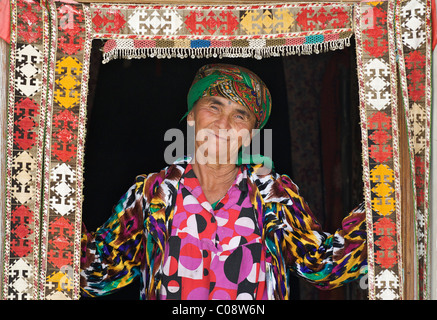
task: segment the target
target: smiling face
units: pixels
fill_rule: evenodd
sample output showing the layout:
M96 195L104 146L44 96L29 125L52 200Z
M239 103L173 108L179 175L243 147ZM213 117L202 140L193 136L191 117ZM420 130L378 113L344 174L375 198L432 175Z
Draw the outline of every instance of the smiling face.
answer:
M194 122L195 128L195 135L196 159L199 163L222 164L235 163L239 150L242 145L248 146L251 139L251 132L254 128L256 123L255 115L245 107L235 102L225 98L217 96L210 96L199 99L187 117L189 124Z

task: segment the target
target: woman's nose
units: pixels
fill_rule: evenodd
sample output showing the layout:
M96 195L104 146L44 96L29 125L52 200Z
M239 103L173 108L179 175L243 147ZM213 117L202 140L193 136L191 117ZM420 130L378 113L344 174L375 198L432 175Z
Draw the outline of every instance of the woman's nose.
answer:
M221 114L217 120L216 119L216 123L220 129L228 129L232 128L230 121L229 116L225 114Z

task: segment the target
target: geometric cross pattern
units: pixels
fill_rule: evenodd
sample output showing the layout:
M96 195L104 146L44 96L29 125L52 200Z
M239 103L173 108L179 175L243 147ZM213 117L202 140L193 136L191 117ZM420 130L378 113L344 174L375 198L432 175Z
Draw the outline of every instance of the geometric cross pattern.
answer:
M395 66L396 62L393 19L394 15L394 9L393 2L385 1L381 2L362 2L356 9L356 30L358 77L359 77L363 142L363 178L364 176L368 227L374 228L368 243L369 261L369 274L373 274L372 278L369 277L369 299L402 299L402 271L400 246L398 244L399 237L398 224L400 217L398 198L399 194L399 174L397 165L399 161L397 122L397 116L392 110L397 107L396 81L397 81Z
M35 160L30 153L25 151L15 153L12 163L12 168L13 172L11 189L13 198L15 198L18 203L22 204L26 204L34 195L35 188L34 185L34 181L36 166Z
M416 204L415 212L416 226L415 234L416 244L416 258L418 285L418 299L427 299L429 294L428 277L428 248L429 190L430 146L431 80L429 76L431 72L431 27L430 23L431 17L431 1L425 0L410 0L401 2L399 6L400 10L401 23L399 23L400 35L398 39L403 53L404 63L400 65L400 70L403 93L404 106L408 114L408 118L410 146L410 155L413 161L412 172L414 179L414 189Z
M134 33L139 35L152 34L156 34L161 32L166 35L171 35L175 33L182 27L183 23L182 17L180 16L176 10L154 10L138 9L133 12L128 18L128 25Z
M15 85L17 90L23 95L27 97L33 96L36 92L40 90L41 81L39 76L41 71L42 56L41 53L35 46L29 44L27 45L23 45L17 48L16 59L16 72Z
M274 32L283 33L290 32L295 20L291 12L287 10L281 9L273 9L271 10L264 10L263 12L258 10L247 10L244 14L241 19L241 26L245 30L247 34L264 34L262 33L270 34L274 29Z
M53 125L52 134L53 141L52 148L52 155L62 162L66 162L70 161L75 157L77 150L76 144L77 138L78 119L76 115L72 111L68 110L62 110L53 116L52 127Z
M425 41L426 37L425 29L423 27L425 23L426 5L421 1L415 0L411 0L405 3L407 4L401 8L402 25L403 30L402 35L402 39L404 44L412 49L417 49Z
M65 216L73 212L75 208L75 204L74 198L76 186L75 187L76 177L76 173L68 164L64 163L60 163L55 167L51 170L50 175L51 186L50 190L52 191L50 199L50 206L54 211L56 213Z
M82 65L80 61L76 58L70 56L66 56L57 61L55 70L57 75L59 75L55 81L57 85L54 95L55 100L62 106L66 108L70 108L77 105L80 100L80 93L78 88L81 82L82 69Z
M389 83L390 69L386 62L382 59L373 58L369 60L364 67L364 74L368 77L368 81L366 81L366 99L369 104L375 109L380 110L384 109L390 105L390 92L388 91Z

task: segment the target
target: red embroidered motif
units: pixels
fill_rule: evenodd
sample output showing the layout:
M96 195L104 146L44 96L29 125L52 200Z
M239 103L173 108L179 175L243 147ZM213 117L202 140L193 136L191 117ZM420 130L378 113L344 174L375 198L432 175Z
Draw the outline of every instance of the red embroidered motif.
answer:
M394 222L390 219L386 217L384 217L375 222L374 225L374 233L379 236L395 236L396 234L396 226Z
M75 115L71 112L67 110L63 110L53 117L53 128L59 128L59 130L54 129L53 137L59 141L52 144L52 155L56 156L60 161L65 162L69 161L75 157L77 148L72 142L77 139L77 135L72 131L78 128L78 120Z
M33 220L33 215L31 211L25 206L21 205L11 212L11 237L12 235L11 244L11 251L19 257L27 256L32 249L32 240L29 236L32 234L32 230L29 227Z
M423 71L425 67L425 56L419 51L413 51L405 56L405 64L407 73L407 77L409 81L408 90L409 96L412 100L416 102L420 100L424 97L425 91L425 86L424 82L425 78Z
M226 23L224 23L220 24L219 29L221 34L224 35L229 35L233 34L239 23L237 17L230 11L223 11L219 14L222 19L222 21L226 21Z
M39 114L39 106L32 100L28 98L19 100L16 104L14 110L16 119L14 123L15 124L14 129L14 144L19 148L23 150L28 150L35 144L37 135L33 130L38 124L32 119Z
M384 10L377 7L369 8L365 15L367 19L366 28L361 32L368 37L363 41L364 49L370 56L375 57L380 57L388 52L388 42L385 38L387 34L387 31L385 25L386 24L387 12Z
M368 126L370 130L376 129L373 133L368 136L370 140L376 144L370 144L369 150L371 158L380 163L384 162L392 157L392 147L388 144L386 145L391 138L391 135L385 130L389 130L391 127L391 119L384 113L379 111L374 114L368 119Z
M222 11L218 16L212 11L211 11L205 15L202 11L191 11L187 16L185 20L185 24L187 28L190 32L192 34L202 35L206 30L211 35L217 32L217 29L223 35L230 35L234 33L238 25L238 20L236 16L230 11Z
M106 31L109 33L119 33L124 26L126 21L120 11L116 10L107 11L104 15L101 10L96 10L95 15L92 20L94 27L94 32L99 32L106 27Z
M313 19L312 19L314 15L314 10L311 8L303 8L298 14L296 20L298 24L302 29L304 31L310 30L311 31L315 29L316 25Z
M377 144L380 145L382 145L388 142L389 139L391 139L391 135L389 134L385 131L381 130L376 130L378 131L375 131L368 137Z
M392 157L392 153L393 149L390 145L376 145L376 144L370 146L370 157L374 160L379 163L381 163L385 162Z
M391 127L391 119L383 112L377 111L379 112L374 113L370 118L369 116L368 123L369 129L389 130Z
M17 6L21 9L18 15L18 21L22 22L17 25L18 36L28 43L33 43L41 37L42 33L42 28L39 24L40 20L41 20L38 14L41 10L39 2L20 0L17 2Z
M390 268L394 266L397 262L397 254L395 250L380 250L382 251L377 251L376 254L375 261L383 268Z
M313 31L317 26L321 29L327 28L330 23L334 28L340 28L345 27L349 19L347 12L342 8L333 8L328 12L325 8L321 7L316 11L312 8L302 8L298 14L296 19L297 23L302 29L302 31Z
M393 248L396 244L392 237L388 236L384 236L380 238L374 243L377 245L382 249L385 250L389 250Z
M346 10L343 8L337 7L339 8L332 8L331 11L332 15L331 16L331 23L332 27L337 28L344 28L347 24L349 20L349 16Z
M58 41L58 48L67 54L72 55L83 48L84 38L81 34L85 30L78 22L82 22L84 18L81 10L70 5L64 5L58 8L59 17L59 24L58 28L61 32Z
M425 163L422 158L421 156L415 156L414 161L415 161L414 166L415 164L415 175L416 193L416 197L417 205L420 207L424 205L425 199L424 181L425 167Z
M60 217L50 223L49 230L49 234L53 236L49 242L53 249L49 250L47 254L49 263L58 268L72 264L73 254L69 249L73 245L70 239L73 235L73 227L70 221L64 217Z
M392 250L396 243L393 238L396 234L396 225L390 218L384 217L374 223L374 233L378 236L382 236L374 243L382 249L377 251L375 257L376 262L384 268L391 268L397 261L397 255L395 250Z
M421 185L424 183L424 179L423 175L425 174L425 164L421 156L415 156L415 167L416 179L416 183L417 185Z

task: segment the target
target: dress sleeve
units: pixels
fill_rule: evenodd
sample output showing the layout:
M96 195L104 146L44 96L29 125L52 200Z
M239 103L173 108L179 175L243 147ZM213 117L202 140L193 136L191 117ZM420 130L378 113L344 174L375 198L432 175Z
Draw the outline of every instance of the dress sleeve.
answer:
M131 283L140 273L145 254L145 240L144 229L145 209L146 203L144 195L145 176L138 176L134 185L126 192L113 209L112 215L106 222L94 232L88 232L83 224L81 244L82 248L81 267L81 287L83 295L92 297L106 295Z
M292 204L282 206L283 211L280 215L286 226L282 242L283 254L286 264L299 275L321 289L332 289L359 278L367 272L367 253L365 211L363 204L359 205L344 218L340 227L334 234L323 232L321 226L316 220L307 204L299 194L297 187L288 176L281 176L280 180L284 190L292 200Z

